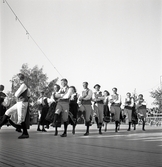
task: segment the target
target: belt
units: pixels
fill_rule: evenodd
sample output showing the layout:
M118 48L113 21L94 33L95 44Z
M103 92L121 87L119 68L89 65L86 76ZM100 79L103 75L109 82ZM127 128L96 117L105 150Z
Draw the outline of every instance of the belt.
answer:
M69 99L61 99L58 101L63 102L69 102Z
M100 104L104 104L103 101L97 101L96 103Z

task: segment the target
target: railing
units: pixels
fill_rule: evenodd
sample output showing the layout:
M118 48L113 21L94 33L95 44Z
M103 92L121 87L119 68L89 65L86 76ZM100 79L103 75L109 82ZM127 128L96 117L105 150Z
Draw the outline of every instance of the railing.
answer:
M155 125L156 126L161 126L162 124L162 116L156 116L152 117L147 117L146 119L146 123L151 126Z

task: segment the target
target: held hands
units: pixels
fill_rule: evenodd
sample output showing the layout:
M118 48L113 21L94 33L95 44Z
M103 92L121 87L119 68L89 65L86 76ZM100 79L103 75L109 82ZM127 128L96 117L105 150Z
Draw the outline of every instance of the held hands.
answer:
M82 101L83 99L83 97L81 95L79 98L79 101Z

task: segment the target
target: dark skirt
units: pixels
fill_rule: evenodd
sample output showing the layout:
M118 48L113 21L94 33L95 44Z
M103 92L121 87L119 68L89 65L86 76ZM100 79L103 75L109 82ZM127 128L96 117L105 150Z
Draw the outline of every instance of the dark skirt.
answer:
M55 111L57 103L55 102L53 102L50 106L48 112L46 116L46 120L50 123L52 123L54 120Z
M132 110L132 124L138 124L138 118L137 113L135 107L133 107Z
M0 116L3 116L4 115L6 111L6 107L4 107L1 103L0 105Z
M29 106L28 104L27 111L25 119L25 122L27 129L30 129L30 111Z
M110 121L110 113L108 105L104 105L104 116L103 121L107 123L111 122Z
M78 124L77 123L77 119L78 109L78 105L76 101L72 101L72 99L69 104L69 124L74 125Z
M42 106L42 108L40 120L40 125L47 125L50 123L46 120L46 116L48 112L49 108L49 107L45 105L46 106Z

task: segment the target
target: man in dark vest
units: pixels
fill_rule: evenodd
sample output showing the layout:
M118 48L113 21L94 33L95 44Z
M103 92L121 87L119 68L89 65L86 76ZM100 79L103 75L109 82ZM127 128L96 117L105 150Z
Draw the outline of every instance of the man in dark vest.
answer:
M71 87L69 88L67 79L63 78L62 80L61 78L61 89L55 94L55 98L59 99L57 104L56 106L54 119L54 123L57 124L57 121L60 114L62 114L62 119L64 123L64 131L62 135L60 136L63 137L67 137L67 131L68 123L69 107L69 102L70 98L73 93L73 89Z
M29 138L29 133L28 135L27 128L25 122L26 115L28 106L28 99L29 93L27 85L24 82L25 76L23 74L19 73L18 75L20 86L16 92L15 93L16 101L17 101L15 105L8 109L3 117L2 121L0 123L0 127L2 126L9 120L10 124L17 128L22 128L23 130L23 131L22 135L17 138L20 139ZM9 119L12 114L16 113L14 112L17 112L18 118L18 120L16 124Z
M84 135L85 136L89 135L89 133L90 119L92 112L92 108L91 104L92 104L91 102L93 93L91 92L93 91L88 88L88 82L83 82L83 89L84 89L79 97L79 99L78 103L80 107L79 106L79 111L83 112L85 117L85 126L87 127L86 132Z

